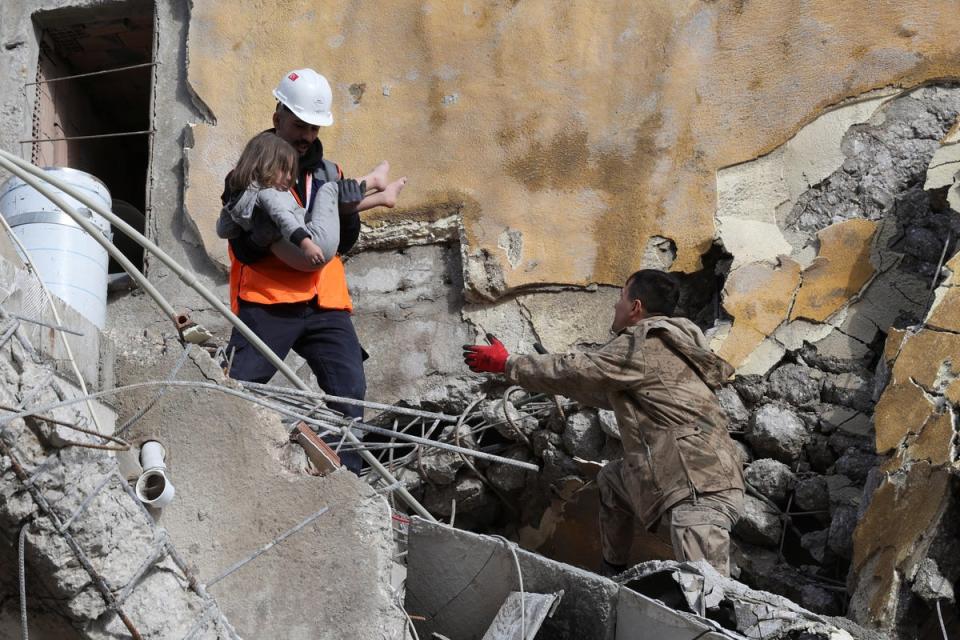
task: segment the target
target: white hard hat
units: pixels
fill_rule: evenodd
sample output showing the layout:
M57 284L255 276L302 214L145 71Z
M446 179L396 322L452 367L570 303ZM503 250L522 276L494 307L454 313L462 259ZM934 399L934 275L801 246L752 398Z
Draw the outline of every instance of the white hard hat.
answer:
M329 83L326 78L312 69L306 68L292 71L286 74L273 92L274 97L301 120L310 124L320 126L330 126L333 122L333 117L331 112L332 98L332 91Z

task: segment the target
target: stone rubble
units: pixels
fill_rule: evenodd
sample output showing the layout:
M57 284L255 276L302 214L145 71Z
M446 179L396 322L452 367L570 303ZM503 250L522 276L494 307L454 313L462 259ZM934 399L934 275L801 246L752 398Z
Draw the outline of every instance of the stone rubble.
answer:
M778 504L784 503L789 492L793 490L796 481L796 477L789 467L778 461L767 458L755 460L744 469L745 480L755 489Z
M783 342L766 368L738 376L717 394L744 462L746 479L761 497L747 495L745 514L734 530L736 569L749 585L785 595L814 611L836 615L847 612L847 599L842 588L854 557L853 534L880 478L884 458L876 454L873 415L877 399L890 378L884 355L884 338L921 319L922 303L948 231L960 236L960 223L951 211L940 208L920 189L931 156L960 110L960 90L952 87L928 87L889 100L870 120L849 129L841 146L846 159L832 176L803 193L782 222L795 240L804 236L809 246L833 242L830 255L861 284L830 305L825 321L796 320L787 305L779 321L792 330L777 334ZM543 469L539 474L516 472L500 465L476 465L491 485L478 484L472 471L461 468L455 481L491 495L490 501L479 501L471 492L456 514L482 508L495 515L482 528L511 531L511 517L502 496L493 497L493 488L524 506L524 522L536 524L553 497L589 482L592 472L574 457L599 462L620 457L619 433L611 412L567 405L565 422L545 403L525 406L515 414L530 445L498 426L499 440L483 435L477 444L499 447L514 458L519 450ZM778 278L795 268L798 289L808 280L808 291L800 301L809 317L825 313L815 298L831 284L800 263L781 265ZM841 262L843 242L872 242L868 271ZM750 313L757 291L744 293L742 313ZM712 315L690 307L688 315L713 321ZM851 233L843 236L834 225L844 221ZM437 502L438 515L448 514L451 506ZM442 497L449 502L456 492L449 487ZM504 409L500 400L491 402L501 416Z
M215 602L172 559L169 540L130 491L119 472L116 460L105 451L68 445L66 441L80 442L82 434L59 425L56 432L36 416L9 422L2 436L4 445L16 459L0 455L0 539L15 544L21 529L26 527L25 556L29 607L44 610L70 624L77 637L102 640L128 634L127 628L101 595L57 524L62 522L114 598L122 601L122 610L145 638L191 637L196 638L237 638ZM0 366L4 380L0 395L6 405L44 406L65 397L70 386L38 359L28 343L13 339L0 349ZM46 513L18 475L15 463L34 479L33 488L50 506L51 516ZM43 413L65 422L78 423L78 404ZM103 442L93 436L84 436L84 443ZM15 547L4 556L17 557Z

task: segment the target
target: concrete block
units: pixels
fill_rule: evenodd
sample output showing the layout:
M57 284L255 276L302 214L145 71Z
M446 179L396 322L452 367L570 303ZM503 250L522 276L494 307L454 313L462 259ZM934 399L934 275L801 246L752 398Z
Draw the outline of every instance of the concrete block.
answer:
M170 388L154 407L129 430L130 439L150 437L161 441L168 452L167 463L174 475L178 495L160 514L160 523L203 583L324 507L330 511L209 589L240 637L301 639L402 637L403 615L393 603L390 579L393 549L390 512L386 501L358 478L342 469L322 478L303 473L288 461L287 451L296 447L276 414L231 396L183 388ZM157 378L159 372L168 372L181 353L177 341L158 347L145 340L130 349L137 357L118 361L118 380L128 383ZM203 351L195 348L178 376L184 380L205 380L220 375L217 364ZM118 406L122 421L157 394L154 388L123 395Z
M659 640L691 640L698 638L720 640L728 636L712 631L713 627L697 620L692 616L682 614L667 607L655 600L624 587L620 591L618 598L616 640L633 640L638 637L655 638Z
M406 608L411 615L425 616L428 620L416 622L420 637L429 637L434 631L459 640L479 639L492 622L507 596L518 588L517 571L507 544L501 540L413 518L410 527ZM553 593L562 589L564 596L554 616L544 622L541 633L545 637L615 640L618 588L614 582L583 570L519 549L515 549L523 576L524 590L531 593Z
M0 290L0 302L6 312L49 325L65 327L76 333L67 333L25 320L21 321L22 329L34 348L57 363L57 370L70 376L74 375L64 343L64 337L68 340L75 360L82 376L88 385L98 387L100 379L100 358L101 342L107 340L90 321L57 297L53 296L60 322L55 317L37 276L25 270L16 267L14 262L0 258L0 282L4 283Z

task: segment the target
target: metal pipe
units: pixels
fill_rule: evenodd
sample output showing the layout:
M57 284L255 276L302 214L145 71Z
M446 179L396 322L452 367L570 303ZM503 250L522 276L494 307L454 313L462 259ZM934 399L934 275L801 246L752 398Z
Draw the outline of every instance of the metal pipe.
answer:
M28 172L49 182L108 220L111 224L154 255L186 284L195 290L229 321L264 357L294 385L304 391L311 391L309 387L244 323L211 292L199 282L193 273L186 270L145 236L90 197L55 176L45 174L42 170L6 151L0 149L0 164L13 173ZM404 487L397 491L406 503L420 516L432 522L437 520ZM370 451L360 450L361 457L384 478L388 485L397 481ZM360 441L344 426L345 437L356 445ZM71 209L69 214L79 223L81 216ZM100 241L107 242L100 233L93 234L85 227L88 232ZM171 306L168 316L173 320L177 315ZM126 270L133 276L138 270L134 266L132 271ZM17 172L11 164L22 169Z
M152 67L161 64L158 62L152 62L148 63L144 63L122 67L83 73L32 82L24 84L24 87L42 84L47 84L60 81L100 75L118 72L145 67Z
M85 140L124 137L139 135L154 134L156 130L140 130L142 131L121 132L80 136L72 136L56 138L37 138L18 141L20 144L46 142Z
M242 386L252 389L272 392L278 395L289 395L310 398L319 398L327 401L385 411L418 417L442 420L454 423L458 421L458 416L404 407L369 401L330 395L325 393L321 395L315 392L274 385L244 381L237 381Z
M241 398L310 424L329 427L339 426L341 433L345 430L349 433L350 426L366 432L394 438L411 443L438 448L506 465L537 471L539 467L533 464L498 456L474 449L465 448L434 440L394 431L339 417L331 416L324 419L313 418L291 410L250 394L214 383L208 382L157 380L141 382L105 390L75 398L71 398L47 405L25 410L0 417L0 435L8 424L15 420L92 399L145 387L164 385L179 387L211 389L229 395ZM362 442L355 438L354 446L362 446ZM361 449L361 451L376 459L373 455Z

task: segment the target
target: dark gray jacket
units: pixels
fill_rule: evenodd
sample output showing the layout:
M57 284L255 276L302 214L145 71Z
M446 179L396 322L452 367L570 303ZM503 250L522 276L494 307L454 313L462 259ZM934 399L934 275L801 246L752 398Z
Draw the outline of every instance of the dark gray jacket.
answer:
M250 240L257 246L270 249L278 257L292 267L301 270L315 270L318 266L309 264L305 259L299 245L307 236L320 247L326 261L335 256L340 239L340 219L338 205L338 183L326 182L318 189L309 212L299 206L291 192L261 187L255 183L231 198L222 209L217 224L218 236L225 239L235 238L246 232L250 232Z

